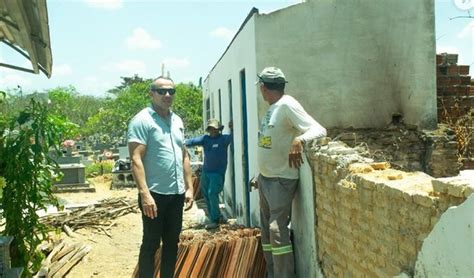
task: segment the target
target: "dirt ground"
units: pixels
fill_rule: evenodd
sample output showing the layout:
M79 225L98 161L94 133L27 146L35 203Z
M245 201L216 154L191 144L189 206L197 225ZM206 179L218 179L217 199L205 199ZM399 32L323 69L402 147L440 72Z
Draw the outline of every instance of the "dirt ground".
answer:
M85 228L74 231L78 240L93 247L91 252L71 270L66 277L132 277L133 272L138 260L139 247L141 242L142 229L141 216L139 212L125 215L116 219L115 225L109 231L110 237L103 232L92 228ZM86 204L95 202L105 198L116 197L126 197L135 201L137 200L137 188L130 188L118 190L110 190L111 179L107 176L104 177L100 176L89 180L90 184L96 188L96 192L92 193L67 193L57 194L57 196L68 204ZM184 217L183 230L195 225L204 218L204 212L195 205L190 211L185 213ZM67 237L64 233L61 237Z

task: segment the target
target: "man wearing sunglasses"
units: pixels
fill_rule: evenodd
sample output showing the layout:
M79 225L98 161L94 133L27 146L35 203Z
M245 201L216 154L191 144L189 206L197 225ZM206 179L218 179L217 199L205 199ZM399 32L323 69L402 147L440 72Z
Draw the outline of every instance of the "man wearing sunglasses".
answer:
M179 237L182 227L183 207L186 202L185 210L190 209L193 203L193 191L189 156L184 145L184 126L180 117L171 111L175 92L174 83L169 77L159 77L151 84L149 94L152 104L135 115L130 122L128 128L128 140L129 150L132 162L132 172L139 191L138 200L142 214L143 228L143 234L139 257L139 278L154 278L154 256L162 241L160 277L174 277Z

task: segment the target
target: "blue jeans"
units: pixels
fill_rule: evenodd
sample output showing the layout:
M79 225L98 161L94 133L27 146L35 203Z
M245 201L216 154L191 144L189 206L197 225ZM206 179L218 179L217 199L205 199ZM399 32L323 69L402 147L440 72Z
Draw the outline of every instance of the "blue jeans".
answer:
M210 173L203 171L201 175L201 179L200 184L202 193L204 197L208 210L210 220L214 223L218 223L219 219L220 219L221 215L219 207L219 193L223 190L224 178L223 174L215 173Z
M164 195L152 192L150 192L158 208L158 216L153 219L146 216L142 213L143 227L143 236L139 256L139 278L152 278L155 271L154 257L156 252L160 247L160 242L162 242L162 247L160 271L160 277L172 278L174 274L178 248L179 236L182 226L182 222L184 199L184 194L176 195ZM138 199L140 209L142 211L140 195Z

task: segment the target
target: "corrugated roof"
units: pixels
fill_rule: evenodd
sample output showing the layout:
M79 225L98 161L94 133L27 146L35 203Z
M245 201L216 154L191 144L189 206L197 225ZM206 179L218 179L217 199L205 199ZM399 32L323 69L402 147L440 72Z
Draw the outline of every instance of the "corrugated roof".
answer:
M12 48L31 61L32 65L32 69L25 68L10 64L0 63L0 66L6 67L38 74L41 70L47 77L51 77L52 67L52 58L47 9L46 0L0 0L0 42L4 43Z

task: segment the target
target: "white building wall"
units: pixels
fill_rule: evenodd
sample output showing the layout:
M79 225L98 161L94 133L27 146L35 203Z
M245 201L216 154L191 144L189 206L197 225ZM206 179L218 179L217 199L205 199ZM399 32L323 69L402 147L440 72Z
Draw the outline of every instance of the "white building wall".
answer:
M231 118L229 111L229 101L228 79L232 81L233 128L234 136L234 151L235 155L234 159L236 188L236 207L235 216L239 223L255 226L258 219L258 196L256 192L250 192L250 214L251 220L247 219L246 210L247 212L247 185L244 179L245 162L243 156L244 147L248 148L248 159L249 179L256 173L256 148L258 124L257 117L256 86L254 83L256 78L255 55L255 34L254 20L252 17L240 32L227 50L225 54L212 70L206 79L204 85L204 98L208 97L208 94L213 94L216 101L218 98L218 90L221 89L222 113L222 122L226 127ZM224 199L226 203L226 209L231 213L232 183L231 170L228 166L224 191ZM243 123L242 121L244 106L247 112L248 122L247 128L249 145L243 142ZM240 78L240 71L245 69L246 83L246 104L242 103L242 92ZM218 117L218 101L211 104L216 112L213 116ZM225 128L224 133L228 132L228 128Z
M451 207L444 213L436 224L434 228L424 241L421 251L419 252L416 264L414 277L474 277L474 265L473 261L474 257L474 195L472 195L463 203L457 207Z
M436 122L435 51L434 26L434 0L384 0L372 1L360 0L338 1L334 0L322 1L312 1L277 11L268 15L260 15L256 17L257 59L257 70L269 65L275 65L283 70L288 80L287 93L296 97L308 112L326 127L354 127L358 128L375 127L386 127L391 121L394 114L402 114L405 122L425 128L434 127ZM259 109L261 113L267 109L263 103Z
M232 100L233 108L236 196L236 211L234 215L240 223L252 226L259 225L258 214L258 192L250 192L250 219L247 219L246 185L243 179L245 167L249 169L249 178L257 174L257 140L259 120L268 107L254 84L258 72L266 66L274 65L281 68L289 81L286 92L296 98L311 115L325 127L383 127L391 123L393 114L402 114L406 123L413 124L423 128L431 127L436 121L434 19L433 0L384 0L374 1L356 0L346 1L328 0L303 3L266 15L255 15L244 25L210 73L204 83L205 99L210 93L217 100L218 89L222 92L223 123L227 124L231 117L225 111L229 104L228 80L232 79ZM305 220L310 209L314 210L314 199L311 193L312 177L304 174L300 180L300 187L297 198L300 202L292 207L293 227L298 246L295 250L299 274L307 271L316 275L319 271L316 266L315 242L307 240L314 239L314 230L306 229ZM228 211L232 191L230 171L228 167L224 192L224 197ZM242 104L239 72L245 68L247 101ZM242 113L246 108L248 144L243 144L243 132ZM243 162L243 149L248 148L248 166ZM214 101L211 110L218 111L218 101Z

